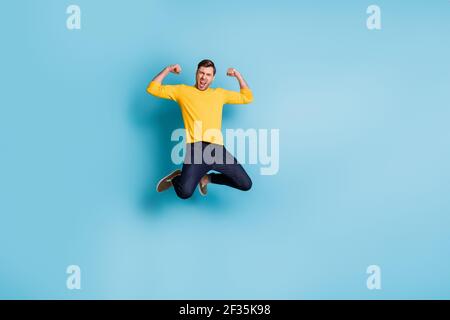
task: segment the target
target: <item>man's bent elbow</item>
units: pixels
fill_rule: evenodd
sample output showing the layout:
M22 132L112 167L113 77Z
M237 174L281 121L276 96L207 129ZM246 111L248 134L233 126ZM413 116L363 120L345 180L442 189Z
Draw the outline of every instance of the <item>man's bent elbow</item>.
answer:
M160 92L161 84L158 83L154 81L151 81L150 84L148 84L146 91L150 94L154 96L158 97L160 96Z
M244 104L249 104L253 102L253 97L246 97L244 100Z
M249 92L245 92L243 95L243 99L245 104L248 104L253 102L253 95L251 91L249 89Z

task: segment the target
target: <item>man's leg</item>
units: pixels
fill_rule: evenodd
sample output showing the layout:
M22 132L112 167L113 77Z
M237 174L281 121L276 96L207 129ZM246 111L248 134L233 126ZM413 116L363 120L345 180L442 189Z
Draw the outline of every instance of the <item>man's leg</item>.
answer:
M185 199L191 197L201 178L208 172L208 168L204 165L200 164L183 164L181 175L177 176L171 180L176 193L180 198Z
M222 163L217 163L212 166L212 170L220 172L219 174L213 173L208 174L210 183L212 183L225 185L244 191L250 190L252 186L252 181L240 163L222 146L223 150L223 159Z
M181 174L172 179L172 183L176 193L180 198L185 199L191 197L197 186L202 177L210 170L210 166L200 161L200 163L195 163L194 156L195 148L199 147L200 153L202 149L202 144L196 143L194 144L187 144L186 149L186 155ZM201 152L200 155L201 158Z

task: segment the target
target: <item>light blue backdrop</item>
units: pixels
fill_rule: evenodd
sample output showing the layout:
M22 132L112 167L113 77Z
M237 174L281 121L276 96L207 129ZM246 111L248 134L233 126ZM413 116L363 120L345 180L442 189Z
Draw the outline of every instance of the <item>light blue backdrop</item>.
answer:
M450 75L450 2L445 0L430 1L192 1L20 0L1 3L0 188L0 298L74 299L87 298L210 299L410 298L450 298L450 147ZM170 159L172 129L183 126L177 104L150 96L144 91L151 78L167 64L178 63L184 68L181 76L169 75L166 83L194 83L196 64L205 57L214 60L219 70L214 85L238 91L237 81L225 76L226 68L233 66L242 72L255 94L253 105L224 107L224 128L280 129L280 171L274 176L259 176L259 165L245 165L255 184L248 193L212 185L206 199L197 194L188 201L179 200L172 191L156 195L155 184L163 174L176 167ZM381 7L382 30L369 31L366 27L367 7L374 3ZM81 266L81 291L66 289L66 267L73 264ZM66 8L72 3L81 6L81 30L66 29ZM381 269L382 290L366 289L366 267L377 264Z

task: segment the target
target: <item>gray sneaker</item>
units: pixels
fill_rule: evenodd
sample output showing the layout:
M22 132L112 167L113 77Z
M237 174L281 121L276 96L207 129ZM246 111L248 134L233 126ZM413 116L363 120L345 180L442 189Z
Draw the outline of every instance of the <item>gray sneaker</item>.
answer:
M161 179L158 183L156 188L157 192L161 192L166 190L170 188L172 185L172 179L177 176L181 174L181 170L179 168L168 175Z

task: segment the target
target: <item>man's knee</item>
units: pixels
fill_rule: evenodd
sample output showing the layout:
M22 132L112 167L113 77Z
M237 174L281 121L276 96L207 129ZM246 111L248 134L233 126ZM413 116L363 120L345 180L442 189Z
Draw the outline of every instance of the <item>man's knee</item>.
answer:
M249 178L247 178L243 180L240 185L240 189L243 191L247 191L251 189L252 187L252 180Z
M191 197L195 189L196 188L189 188L185 186L180 186L179 188L175 189L177 196L182 199L187 199Z

